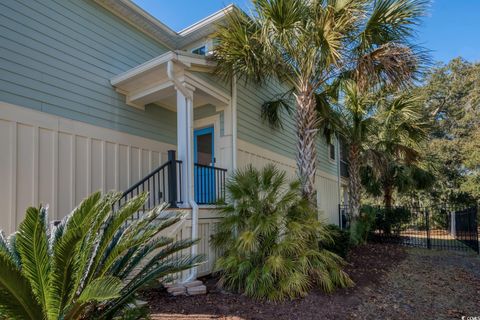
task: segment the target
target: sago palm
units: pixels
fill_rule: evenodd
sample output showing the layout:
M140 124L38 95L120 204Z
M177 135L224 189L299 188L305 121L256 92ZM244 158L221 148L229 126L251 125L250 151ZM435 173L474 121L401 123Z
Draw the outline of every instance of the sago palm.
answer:
M220 284L227 288L255 298L274 300L304 296L314 284L318 284L326 291L331 291L338 286L347 286L352 282L342 270L344 263L342 259L333 253L318 246L321 242L331 241L330 231L323 222L318 221L316 212L311 207L308 201L302 197L299 182L287 183L285 172L281 172L272 165L268 165L259 171L251 166L236 172L227 185L227 196L230 203L236 203L223 208L224 216L219 223L217 232L213 238L213 244L224 253L218 260L216 266L221 276Z
M328 87L339 78L354 78L362 90L382 81L403 82L410 77L418 62L408 41L427 1L421 0L254 0L252 17L239 12L234 13L226 26L220 26L216 36L218 44L214 52L214 57L218 63L216 72L227 79L234 77L258 83L266 83L274 79L282 81L287 88L292 88L296 103L295 112L291 113L296 123L297 169L302 185L302 193L313 204L315 199L316 153L316 137L323 120L317 109L317 96L330 91ZM280 118L274 114L270 119L276 121ZM281 110L276 102L276 111Z
M145 213L138 219L132 219L133 215L141 209L146 200L146 195L137 196L118 209L112 210L121 195L114 193L101 197L100 193L95 193L86 199L70 214L56 226L48 222L46 208L27 208L26 216L16 232L6 238L2 235L0 239L0 318L15 319L109 319L118 314L131 302L138 289L155 280L163 278L196 265L201 261L201 257L181 256L172 256L191 246L195 242L190 240L178 241L159 235L166 228L180 221L180 216L166 216L161 207Z

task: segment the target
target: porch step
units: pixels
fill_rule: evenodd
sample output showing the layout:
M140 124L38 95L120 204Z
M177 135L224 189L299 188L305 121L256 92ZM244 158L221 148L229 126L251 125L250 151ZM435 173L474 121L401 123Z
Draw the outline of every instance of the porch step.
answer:
M185 295L200 295L205 294L207 293L207 289L203 282L199 280L195 280L187 283L179 283L170 285L166 285L167 291L170 295L174 296Z

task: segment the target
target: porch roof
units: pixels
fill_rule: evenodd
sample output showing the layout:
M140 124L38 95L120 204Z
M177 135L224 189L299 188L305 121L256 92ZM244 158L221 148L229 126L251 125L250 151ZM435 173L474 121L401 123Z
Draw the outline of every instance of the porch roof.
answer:
M202 56L177 50L178 51L170 51L111 78L110 82L116 89L119 92L126 95L126 103L131 106L142 109L148 104L155 103L174 111L176 110L176 90L180 85L189 87L193 91L194 97L194 107L210 104L217 106L223 106L229 103L229 95L220 88L209 82L208 83L193 73L196 72L204 72L211 73L215 66L214 62Z

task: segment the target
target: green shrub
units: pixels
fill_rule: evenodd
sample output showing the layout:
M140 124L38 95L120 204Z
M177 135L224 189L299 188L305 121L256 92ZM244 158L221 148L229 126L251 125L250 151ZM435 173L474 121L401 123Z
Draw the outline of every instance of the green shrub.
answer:
M349 231L343 230L336 225L332 224L326 226L329 231L332 239L328 239L325 241L320 242L320 247L332 252L342 257L342 258L346 258L347 255L351 247L350 240L350 235Z
M357 245L361 244L366 243L368 236L373 229L374 228L377 211L377 209L373 207L369 206L363 206L361 209L360 216L352 218L350 229L350 243L353 245Z
M401 207L394 207L390 208L386 208L376 209L376 213L375 226L378 230L382 230L386 234L391 234L392 230L396 231L400 231L403 225L409 222L411 218L411 212L407 208Z
M341 270L345 262L338 255L319 247L318 243L331 238L330 232L323 223L319 222L309 203L301 197L300 185L297 181L287 186L285 173L278 170L272 165L268 165L260 171L250 166L236 172L227 184L227 198L230 204L223 208L224 216L219 223L217 232L211 242L224 254L217 260L216 269L220 275L220 285L228 289L245 294L250 297L277 300L305 296L313 284L318 284L326 291L331 291L338 286L346 286L351 284L351 279Z
M132 309L127 307L135 297L136 291L157 279L162 279L172 274L198 265L201 261L201 257L182 256L179 252L190 247L195 242L190 240L176 241L172 239L158 236L159 233L180 220L180 216L166 217L160 216L163 206L142 215L140 219L132 219L132 215L139 211L147 199L147 194L139 195L128 202L118 210L112 212L112 208L121 195L112 193L103 197L98 193L94 193L56 226L48 222L46 208L27 208L26 216L16 232L7 238L0 236L0 315L9 319L109 319L116 315L125 319L126 313L133 313Z

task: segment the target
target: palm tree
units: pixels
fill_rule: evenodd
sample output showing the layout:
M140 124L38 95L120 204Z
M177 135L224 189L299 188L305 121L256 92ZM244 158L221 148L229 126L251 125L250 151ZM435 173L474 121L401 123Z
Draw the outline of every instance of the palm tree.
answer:
M338 256L318 245L332 242L332 233L323 222L318 221L317 214L306 199L301 196L299 181L288 183L286 173L270 164L259 170L250 165L235 172L227 184L227 196L230 204L223 208L224 217L219 221L217 233L212 237L212 244L224 253L215 264L220 275L220 284L231 290L243 293L251 297L272 300L280 300L305 296L314 284L320 285L327 293L338 287L344 287L352 284L351 279L341 270L345 262Z
M401 164L411 165L418 160L420 144L427 138L427 132L421 111L421 99L409 93L392 93L384 87L379 87L378 91L372 90L365 92L352 80L346 80L340 86L341 98L333 109L331 116L348 147L349 181L349 204L352 217L358 216L360 211L362 183L361 168L368 165L372 174L368 178L375 179L382 189L386 206L391 206L394 187L399 180L395 180ZM371 186L376 182L372 181L367 183L363 182Z
M114 193L101 197L99 193L95 193L86 199L70 214L57 225L49 224L45 207L27 209L26 216L16 232L7 238L0 233L0 319L108 319L122 314L135 297L135 293L146 284L198 265L203 259L198 256L181 256L181 252L196 242L189 240L176 241L159 235L159 233L180 220L179 216L166 216L160 207L146 213L138 220L131 217L142 208L147 198L145 194L135 197L117 210L112 210L121 195Z
M375 197L379 197L383 195L383 206L387 208L392 207L396 200L392 198L395 191L398 196L405 196L402 200L402 204L407 204L411 206L419 206L418 200L418 193L422 191L427 191L432 188L436 180L435 176L428 164L423 161L419 163L404 163L400 161L393 160L376 169L370 164L362 167L362 185L367 193Z
M397 94L399 95L389 96L380 100L379 113L376 117L377 125L375 131L369 142L370 163L373 173L377 176L383 190L384 204L387 207L391 207L393 202L393 193L395 188L401 191L407 189L411 184L409 178L419 174L422 169L416 165L420 160L420 156L422 144L427 138L427 128L421 112L422 105L422 101L421 97L416 97L409 93ZM425 182L428 184L428 175L427 173Z
M296 124L297 152L296 158L298 174L302 184L302 193L313 205L315 200L316 152L316 138L322 121L317 111L317 94L330 91L326 88L341 75L355 79L360 89L364 91L373 84L386 80L391 82L400 83L411 77L412 72L418 64L408 40L419 18L423 13L427 0L253 0L253 16L248 16L240 12L232 13L228 24L219 27L217 34L218 44L213 54L217 62L217 73L227 79L235 77L258 83L264 83L277 78L293 89L296 105L293 115Z

